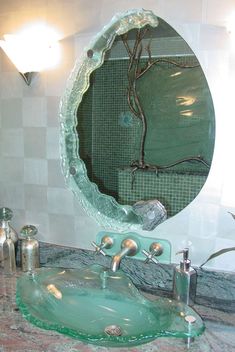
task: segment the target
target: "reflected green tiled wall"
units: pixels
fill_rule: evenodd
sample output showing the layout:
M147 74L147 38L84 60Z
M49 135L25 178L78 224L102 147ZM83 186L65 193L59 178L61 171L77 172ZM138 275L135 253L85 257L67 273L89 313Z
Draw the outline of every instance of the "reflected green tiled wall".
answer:
M129 166L131 162L138 159L141 130L141 122L130 113L127 101L127 80L128 60L120 59L116 60L108 60L96 71L92 74L90 87L84 96L78 110L78 128L80 148L80 155L86 162L90 179L98 184L100 191L112 195L121 202L127 204L133 204L135 200L128 180L129 176L125 174L120 170ZM143 82L138 83L138 92L147 117L148 125L145 154L147 163L161 165L166 165L186 157L201 155L210 163L212 156L214 137L214 115L213 106L206 80L200 67L186 69L182 69L171 64L161 63L148 72ZM187 195L182 195L182 188L177 181L179 174L175 174L173 183L170 187L168 175L157 178L153 172L140 177L141 172L138 172L138 182L142 184L142 193L138 195L136 200L159 198L164 187L167 195L172 190L171 196L162 204L168 204L177 194L181 194L181 201L169 210L172 215L189 203L198 193L205 181L208 171L202 164L194 163L185 163L173 168L179 171L194 172L193 176L185 175L183 181ZM167 58L184 64L193 65L198 63L195 56ZM156 184L160 179L164 180L161 190Z
M137 150L141 128L139 121L135 118L130 117L131 121L126 125L123 121L121 114L125 113L129 114L129 110L126 98L126 89L127 83L126 72L128 65L127 60L119 60L117 61L106 61L101 68L92 75L90 88L83 98L82 104L80 104L78 111L78 128L79 138L86 135L87 140L80 144L80 156L85 160L89 159L89 163L91 162L93 172L89 174L90 179L98 184L101 191L111 194L117 197L118 187L118 169L126 165L137 158L136 150ZM92 139L90 139L91 134L84 131L88 130L92 131ZM88 167L89 171L92 168Z
M124 170L119 170L118 174L119 180L119 202L123 204L133 204L139 200L158 199L166 208L168 217L173 216L186 207L197 195L200 191L206 180L207 176L198 174L166 171L157 173L153 172L146 172L138 171L133 175L130 169L126 169Z

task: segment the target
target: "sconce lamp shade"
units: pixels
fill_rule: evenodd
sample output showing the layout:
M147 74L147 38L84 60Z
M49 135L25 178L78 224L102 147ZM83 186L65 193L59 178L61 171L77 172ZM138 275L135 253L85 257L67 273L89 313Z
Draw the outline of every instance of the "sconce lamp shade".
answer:
M31 82L33 77L38 73L36 72L27 72L23 73L19 72L22 77L28 86L29 85L30 85Z
M3 36L5 40L0 40L0 45L5 53L16 67L23 77L27 84L30 84L33 74L56 65L58 62L60 55L60 50L58 42L56 41L51 42L44 36L40 38L36 35L34 35L29 30L26 35L17 35L7 34Z

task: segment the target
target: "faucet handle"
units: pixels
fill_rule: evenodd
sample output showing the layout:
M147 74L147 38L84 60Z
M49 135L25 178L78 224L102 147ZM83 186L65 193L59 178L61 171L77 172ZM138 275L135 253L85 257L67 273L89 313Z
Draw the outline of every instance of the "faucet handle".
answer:
M102 249L101 245L98 245L96 242L92 241L91 244L95 249L95 253L98 254L99 253L103 255L104 256L106 256L106 254Z
M91 243L92 245L95 249L96 254L100 253L101 254L104 256L106 256L105 250L104 252L103 250L104 248L108 249L112 247L114 242L112 238L108 236L105 236L101 239L101 243L98 245L96 242L92 241Z
M151 261L156 264L160 263L159 262L155 257L156 256L160 256L163 252L163 248L161 244L157 242L153 242L150 246L149 248L149 252L145 250L142 250L142 252L146 257L146 259L144 263L149 263L147 262Z

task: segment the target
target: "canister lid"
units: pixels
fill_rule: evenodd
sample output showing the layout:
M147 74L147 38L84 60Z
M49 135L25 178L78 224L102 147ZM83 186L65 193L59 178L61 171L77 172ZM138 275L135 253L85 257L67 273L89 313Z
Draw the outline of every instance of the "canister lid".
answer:
M37 233L38 232L36 227L33 225L27 225L23 226L20 232L20 234L24 237L34 237Z
M11 209L5 207L1 207L3 208L0 208L0 221L10 221L12 219L13 215L13 213Z

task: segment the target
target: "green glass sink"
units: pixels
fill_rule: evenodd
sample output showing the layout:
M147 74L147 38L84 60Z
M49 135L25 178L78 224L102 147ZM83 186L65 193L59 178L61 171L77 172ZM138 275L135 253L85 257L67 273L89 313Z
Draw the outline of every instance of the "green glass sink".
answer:
M54 330L81 340L85 342L105 346L132 346L148 342L162 336L171 336L185 338L198 336L204 331L204 325L198 314L191 308L181 303L165 298L157 298L153 301L146 298L141 294L126 275L120 270L115 273L104 267L98 265L94 265L83 269L40 268L33 273L24 274L17 280L17 289L16 300L20 310L26 319L41 328Z

